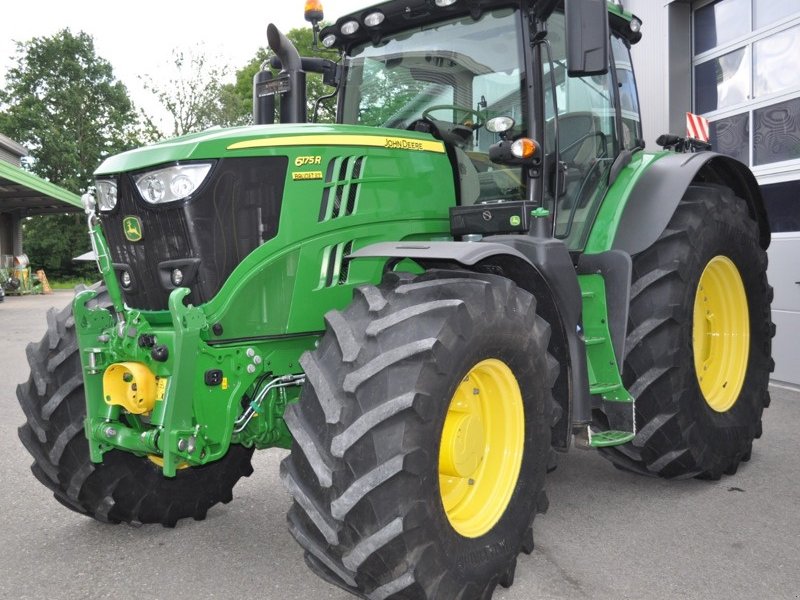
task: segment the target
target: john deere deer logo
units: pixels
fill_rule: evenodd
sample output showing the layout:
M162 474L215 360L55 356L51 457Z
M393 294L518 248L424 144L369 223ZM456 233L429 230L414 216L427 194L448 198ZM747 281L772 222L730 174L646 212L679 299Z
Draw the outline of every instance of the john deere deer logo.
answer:
M123 227L125 238L132 242L136 242L142 239L143 235L142 232L142 224L140 219L135 216L126 216L123 220Z

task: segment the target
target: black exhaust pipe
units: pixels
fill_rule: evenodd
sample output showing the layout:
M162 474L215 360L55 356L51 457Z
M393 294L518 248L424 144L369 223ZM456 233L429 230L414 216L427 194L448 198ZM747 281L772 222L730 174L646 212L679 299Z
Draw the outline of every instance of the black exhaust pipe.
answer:
M267 37L269 46L280 60L282 69L277 78L286 77L288 80L288 90L281 94L280 105L280 123L305 123L307 119L306 106L306 74L302 69L301 57L292 42L273 25L269 24L267 30Z
M253 120L255 124L273 124L275 116L275 98L273 94L263 95L259 95L259 90L260 84L263 84L273 79L272 73L269 69L267 63L262 65L261 70L254 75L253 82Z

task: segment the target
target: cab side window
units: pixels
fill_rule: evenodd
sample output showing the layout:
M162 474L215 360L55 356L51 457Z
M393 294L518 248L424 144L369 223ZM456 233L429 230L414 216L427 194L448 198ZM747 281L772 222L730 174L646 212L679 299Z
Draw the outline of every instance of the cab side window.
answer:
M622 135L621 146L625 149L630 150L641 146L643 136L642 131L637 90L629 47L624 40L616 36L612 36L611 47L618 85L619 102L622 118Z
M554 13L548 21L548 38L552 55L543 59L543 71L546 101L546 130L545 149L549 156L555 156L556 137L558 142L559 162L550 161L552 172L548 174L550 203L557 206L555 230L556 236L566 240L568 247L578 249L582 247L599 205L607 190L608 172L620 146L616 126L616 92L611 71L603 75L569 77L567 73L564 17L562 13Z

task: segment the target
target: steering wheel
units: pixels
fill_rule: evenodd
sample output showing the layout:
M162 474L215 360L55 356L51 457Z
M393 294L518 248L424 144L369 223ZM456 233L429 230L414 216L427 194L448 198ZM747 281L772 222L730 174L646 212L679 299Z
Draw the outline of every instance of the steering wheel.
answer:
M469 108L453 105L436 105L430 107L423 111L422 117L433 122L440 122L451 123L456 126L466 127L473 131L479 128L483 123L483 116L479 111ZM431 116L431 113L442 110L448 110L454 113L463 113L466 118L456 123L452 123L452 121L444 121L441 119L437 119ZM474 121L469 119L468 116L475 116Z
M464 147L471 142L474 131L483 124L483 116L479 111L454 105L438 105L430 107L423 111L421 119L410 124L408 129L418 129L418 124L425 123L433 126L441 139L458 147ZM443 110L448 110L452 112L461 113L466 117L462 123L454 123L448 120L443 120L433 117L432 113ZM469 116L474 116L476 120L470 120Z

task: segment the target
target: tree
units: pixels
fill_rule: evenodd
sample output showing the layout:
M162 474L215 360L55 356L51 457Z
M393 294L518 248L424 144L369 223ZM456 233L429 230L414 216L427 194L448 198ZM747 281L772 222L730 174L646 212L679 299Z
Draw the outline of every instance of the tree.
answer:
M0 131L25 145L31 153L30 171L75 193L80 193L91 184L93 171L104 158L138 145L138 124L136 112L124 85L115 78L110 63L96 55L92 37L82 32L74 34L67 28L50 37L39 37L16 45L15 64L6 74L6 87L0 90ZM80 276L85 270L71 262L72 257L88 250L89 241L83 216L74 214L34 217L25 223L26 249L35 267L43 265L56 271L55 276Z
M23 222L23 233L25 240L25 251L35 269L43 268L50 279L75 278L97 278L97 266L92 262L76 263L73 258L90 250L90 243L86 218L82 213L72 213L32 217Z
M110 63L96 55L92 37L82 32L74 34L67 28L50 37L34 38L16 46L16 64L6 73L6 88L0 91L0 131L26 146L34 158L32 169L36 174L77 194L91 184L93 171L104 158L137 145L137 116L124 85L115 79Z
M253 78L257 72L261 70L261 65L270 59L274 54L271 49L263 48L258 50L255 57L244 67L236 71L236 83L223 86L222 92L229 95L234 100L229 102L230 107L237 110L240 117L250 124L252 120L252 86ZM336 57L335 53L322 48L314 49L313 44L313 33L311 27L291 29L285 36L294 44L301 56L313 56L331 59ZM316 99L332 92L333 88L324 84L321 75L313 73L307 73L307 109L309 120L313 116ZM317 119L318 122L333 122L335 118L335 100L332 99L322 103Z
M149 76L142 76L144 87L153 94L172 119L171 136L180 136L199 131L214 126L232 126L246 124L247 118L241 114L237 98L231 97L229 87L223 83L228 74L227 67L218 65L206 55L201 45L189 50L174 49L168 65L171 74L167 82L160 82ZM151 128L159 129L153 117L145 115L145 121Z

